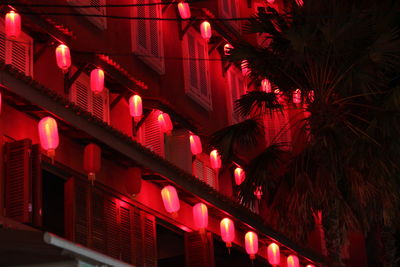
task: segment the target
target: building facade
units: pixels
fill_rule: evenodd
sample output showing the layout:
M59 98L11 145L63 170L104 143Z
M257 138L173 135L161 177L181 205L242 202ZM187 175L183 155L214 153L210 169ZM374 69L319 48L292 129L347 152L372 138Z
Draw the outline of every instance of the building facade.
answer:
M260 40L257 35L242 34L241 20L228 20L239 17L246 18L268 5L266 1L232 0L199 1L190 3L191 19L181 20L176 1L134 0L95 1L57 0L46 3L20 0L1 5L2 15L14 9L21 17L22 32L14 39L8 38L4 19L0 19L0 81L2 101L0 124L2 170L1 177L0 220L4 228L0 229L1 251L7 252L0 260L1 264L8 266L248 266L252 264L246 252L245 235L248 231L257 232L259 249L253 264L257 266L268 266L267 246L273 242L280 246L281 266L287 266L288 255L298 256L301 266L323 265L323 258L306 248L309 244L296 244L267 226L262 219L262 212L258 207L248 210L235 198L234 162L215 169L210 162L208 138L214 131L241 120L234 112L234 101L247 91L259 86L250 83L240 66L224 60L224 46L237 38L255 44ZM49 115L58 123L59 144L52 159L40 144L38 122ZM101 149L101 168L96 172L94 181L89 181L84 164L87 144L94 144ZM288 123L291 112L289 108L284 113L266 118L265 139L266 145ZM166 211L160 190L169 185L176 187L180 201L180 210L171 214ZM221 237L220 222L225 216L235 223L235 236L229 252ZM208 225L205 231L198 231L193 216L193 205L203 202L208 208ZM66 44L71 52L72 66L63 71L57 66L55 50L59 44ZM101 67L105 77L104 91L96 95L92 90L91 71ZM131 118L129 100L135 93L143 99L143 114L138 118ZM190 144L190 135L198 135L202 142L202 153L192 155ZM164 133L159 121L160 114L169 114L174 129ZM205 19L211 23L212 36L208 41L203 38L200 28ZM289 129L281 139L293 150ZM282 3L277 0L273 4L277 9ZM254 152L246 151L246 159Z

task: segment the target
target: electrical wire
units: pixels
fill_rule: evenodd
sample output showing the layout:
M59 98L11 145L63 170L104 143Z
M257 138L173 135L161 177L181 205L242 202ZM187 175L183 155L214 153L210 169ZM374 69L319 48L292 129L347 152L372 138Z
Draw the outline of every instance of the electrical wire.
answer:
M133 7L150 6L167 5L176 4L176 5L181 2L173 1L170 1L166 2L156 2L152 3L134 4L106 4L100 5L102 4L94 5L88 5L66 4L26 4L22 3L6 2L1 3L5 5L28 7L40 7L61 8L94 8L107 7L111 8L124 7ZM189 4L194 1L184 1Z

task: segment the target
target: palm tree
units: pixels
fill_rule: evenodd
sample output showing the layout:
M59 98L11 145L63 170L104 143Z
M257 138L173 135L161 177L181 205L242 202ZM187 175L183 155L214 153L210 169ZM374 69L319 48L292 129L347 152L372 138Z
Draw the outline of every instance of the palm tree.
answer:
M297 116L289 124L301 129L296 135L305 137L302 150L289 152L282 149L285 145L276 141L266 147L264 151L247 162L245 167L247 179L240 185L238 197L243 204L250 206L256 202L253 192L260 186L265 193L262 202L270 209L265 221L295 239L304 241L314 225L314 215L321 211L330 266L343 266L340 252L349 232L353 230L364 231L367 242L376 232L382 242L386 258L380 262L385 266L396 266L392 235L396 224L396 213L399 209L400 120L400 87L399 83L400 47L398 16L399 6L398 1L390 0L373 1L367 0L305 0L301 6L294 0L286 0L286 10L279 13L270 7L264 12L258 12L247 24L245 28L249 33L256 33L265 38L265 44L257 47L241 42L236 43L230 53L229 60L236 62L247 60L252 83L257 84L264 78L268 78L274 87L278 87L288 101L295 90L301 89L304 105L297 107L297 112L308 116ZM219 150L225 162L240 156L240 149L259 145L262 133L262 118L276 112L281 112L283 107L276 94L255 90L243 95L236 103L236 112L243 117L244 121L221 130L212 135L211 144Z

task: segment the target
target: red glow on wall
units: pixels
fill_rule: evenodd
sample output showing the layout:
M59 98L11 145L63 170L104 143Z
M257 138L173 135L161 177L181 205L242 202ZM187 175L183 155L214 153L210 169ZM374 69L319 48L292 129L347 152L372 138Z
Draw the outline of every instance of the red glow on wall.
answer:
M280 251L279 246L275 243L271 243L268 247L267 249L268 261L272 266L274 266L279 265L280 261Z
M42 148L47 151L47 155L53 159L54 159L55 153L55 149L58 147L59 143L59 139L57 123L55 119L51 117L45 117L40 120L40 121L38 125L39 136L40 142Z
M127 174L126 177L125 184L127 193L134 197L135 196L140 193L141 189L142 181L142 173L140 168L138 167L133 167L129 169Z
M261 82L261 90L267 93L271 93L272 91L272 86L269 80L267 79L263 79Z
M21 19L19 14L14 11L11 11L7 13L5 17L5 27L6 37L9 39L17 39L21 32Z
M231 246L232 248L232 242L234 241L235 235L235 230L234 223L231 219L227 218L225 218L221 220L220 225L220 232L222 239L226 244L226 247L230 248Z
M224 55L230 55L230 50L234 48L233 47L231 44L227 43L224 45Z
M206 40L207 41L211 38L212 34L212 31L210 23L207 21L203 21L205 22L202 22L200 26L200 30L202 38Z
M255 255L257 254L258 250L258 238L257 234L251 231L250 231L246 233L245 238L245 245L246 251L249 255L251 260L252 259L255 259Z
M206 205L202 203L199 203L194 206L193 207L193 217L195 229L202 231L207 228L208 224L208 210Z
M222 164L221 163L221 159L219 154L217 150L215 149L210 152L210 163L212 168L215 169L220 169Z
M178 5L178 10L181 18L184 19L189 19L191 17L191 13L189 4L185 2L180 2Z
M142 100L140 96L138 95L134 95L130 97L129 101L129 105L130 115L133 117L136 122L139 121L143 111L142 104Z
M96 178L95 174L100 171L101 167L101 148L95 144L91 143L85 147L84 152L84 169L88 176L89 181L93 182Z
M71 57L69 47L63 44L60 44L56 49L56 59L58 67L64 71L64 72L66 71L70 68L71 64Z
M177 192L174 186L168 185L169 186L166 186L161 190L161 194L164 206L167 212L171 213L175 213L179 211L180 207L180 203Z
M301 91L300 89L296 89L293 93L293 99L292 99L294 104L300 104L302 102Z
M172 131L173 127L172 122L169 115L166 113L160 113L158 116L158 121L161 131L168 134Z
M238 184L238 186L244 181L246 177L245 178L245 173L243 169L239 167L235 169L234 172L235 182L237 186Z
M192 134L189 136L190 144L191 151L193 155L197 155L201 153L202 153L202 145L200 137L196 135Z
M102 69L98 68L91 70L90 79L90 84L91 90L94 94L98 94L102 92L104 88L104 72Z
M299 267L299 261L298 257L294 255L290 255L289 257L288 255L287 262L287 267Z

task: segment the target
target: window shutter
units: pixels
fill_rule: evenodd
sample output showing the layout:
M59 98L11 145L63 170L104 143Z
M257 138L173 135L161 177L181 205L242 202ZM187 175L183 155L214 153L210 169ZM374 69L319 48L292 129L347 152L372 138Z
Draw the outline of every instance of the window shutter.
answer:
M31 169L33 204L33 224L38 227L42 227L43 223L42 216L42 178L41 157L40 148L37 144L32 146L31 161Z
M143 245L142 222L141 215L141 211L137 209L134 209L133 218L133 232L134 252L134 264L136 264L136 266L140 267L144 266L144 258L143 256L144 252Z
M109 123L109 117L108 98L108 90L105 88L101 94L97 95L92 94L92 114L96 117L108 123Z
M205 181L204 172L204 165L203 161L202 161L197 158L193 161L193 175L196 177L200 180Z
M120 201L120 222L121 244L121 259L126 262L131 263L135 262L134 243L134 216L133 212L134 208L128 204Z
M80 107L86 111L89 111L89 89L88 84L83 82L82 80L78 79L73 85L71 89L71 101L75 103L76 105Z
M104 221L106 217L104 210L104 195L102 191L96 189L92 189L91 200L91 220L90 224L91 228L91 234L90 247L97 251L104 253L106 252L106 246L105 225Z
M206 48L206 45L203 45L203 41L197 40L198 44L197 43L198 56L199 60L198 61L198 67L197 72L198 70L199 84L200 93L205 99L209 99L209 92L207 74L208 76L208 69L206 66L207 62L206 60L208 57L208 52Z
M149 46L148 44L147 37L147 30L149 21L147 20L137 20L137 42L143 49L147 51ZM146 6L140 6L136 7L133 7L137 9L137 17L146 17ZM136 4L145 4L145 0L137 0Z
M209 156L203 153L204 154L197 155L195 160L193 162L193 175L207 184L217 190L218 188L218 176L215 170L211 168L209 161Z
M5 43L5 39L6 37L4 33L4 29L2 28L0 28L0 59L1 61L5 61L6 47Z
M31 140L27 139L5 144L5 202L6 216L23 223L32 223L32 202L30 186L31 182L30 171Z
M144 266L149 267L156 267L157 265L157 258L156 235L156 229L155 218L154 216L149 214L142 211L141 214L142 214L143 224L143 237L144 259Z
M75 178L69 178L65 185L65 193L66 199L65 204L66 216L65 218L66 236L68 239L85 246L89 246L89 216L90 192L89 183L79 180Z
M197 70L198 68L197 63L199 63L195 59L197 56L195 42L195 38L189 31L187 34L188 50L189 58L192 60L189 60L189 72L190 82L190 86L194 88L198 88L198 83Z
M218 188L218 179L217 174L215 170L208 166L205 166L205 179L206 183L210 185L212 187L217 190Z
M215 267L214 259L212 238L211 233L201 234L196 231L192 232L185 232L185 245L186 267Z
M111 256L115 258L120 259L120 241L118 221L118 214L117 199L107 196L104 201L104 219L106 230L107 255Z
M189 135L189 131L182 129L174 130L170 136L165 136L165 149L166 159L182 169L190 173L192 169L192 156L190 148Z
M145 122L143 123L141 127L140 140L141 144L153 151L155 153L161 156L164 156L164 135L160 128L158 121L158 112L156 111L152 111L150 115L146 118Z
M159 49L159 42L160 38L159 33L160 32L159 25L159 21L155 20L150 20L149 23L149 28L150 48L151 55L158 57L160 56ZM154 6L149 6L147 7L149 11L149 17L151 18L155 18L159 17L158 10L158 6L156 5L152 5Z

